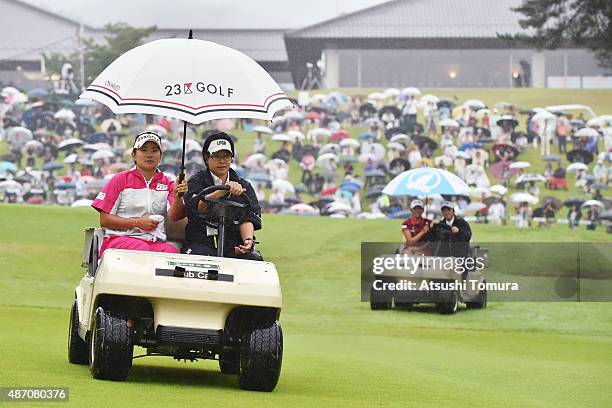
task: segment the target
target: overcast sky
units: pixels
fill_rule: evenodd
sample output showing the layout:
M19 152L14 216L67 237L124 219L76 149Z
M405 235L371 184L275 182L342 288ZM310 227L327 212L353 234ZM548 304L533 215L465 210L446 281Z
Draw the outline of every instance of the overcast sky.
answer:
M249 0L97 0L20 0L80 21L94 27L101 27L107 23L122 21L134 26L145 26L156 25L160 28L209 28L213 29L224 28L299 28L347 13L385 2L389 0Z

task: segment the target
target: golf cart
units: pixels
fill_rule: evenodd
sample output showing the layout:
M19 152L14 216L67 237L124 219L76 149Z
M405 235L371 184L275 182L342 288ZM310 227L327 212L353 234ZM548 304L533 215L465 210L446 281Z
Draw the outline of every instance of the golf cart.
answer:
M207 225L219 229L217 257L110 249L99 259L99 249L104 234L101 228L90 228L85 231L82 266L88 269L76 289L70 320L68 344L69 361L74 364L89 364L92 375L95 379L123 380L127 378L134 358L149 356L169 356L178 360L217 359L222 373L238 375L239 387L247 390L272 391L276 387L281 369L283 343L281 327L278 321L282 305L282 293L275 265L269 262L222 258L225 226L237 224L237 212L251 205L224 199L209 198L208 194L229 186L212 186L203 190L186 204L195 208L201 200L209 202L209 213L201 216ZM181 223L168 223L166 228L168 241L180 247L184 239L185 220ZM146 354L133 356L134 345L146 349Z
M401 254L408 259L407 265L418 265L413 271L402 268L385 269L381 274L376 274L370 289L370 305L372 310L386 310L394 307L398 309L409 310L416 304L423 303L434 303L438 311L443 314L453 314L458 310L459 302L465 303L467 309L481 309L487 307L487 294L486 287L480 289L479 285L486 285L486 279L479 268L466 268L458 273L457 269L449 266L456 258L450 256L443 250L444 242L429 242L432 256L423 256L419 254ZM468 252L468 258L483 259L486 268L487 251L477 246L470 246ZM390 257L395 258L400 255L401 248L394 254L381 255L382 258Z

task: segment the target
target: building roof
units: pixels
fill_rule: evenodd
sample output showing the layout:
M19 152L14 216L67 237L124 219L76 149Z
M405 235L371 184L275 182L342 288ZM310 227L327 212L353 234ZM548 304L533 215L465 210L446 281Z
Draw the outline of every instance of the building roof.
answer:
M299 38L335 38L340 39L359 38L497 38L497 33L514 34L523 31L518 22L521 16L510 8L519 7L523 0L395 0L289 32L286 37Z
M220 29L218 30L193 30L193 37L199 39L213 42L239 50L247 55L257 61L287 61L287 55L284 40L284 34L287 30L282 29L272 30L259 29L233 30ZM165 38L186 38L188 31L183 29L159 29L151 34L147 41L155 40Z

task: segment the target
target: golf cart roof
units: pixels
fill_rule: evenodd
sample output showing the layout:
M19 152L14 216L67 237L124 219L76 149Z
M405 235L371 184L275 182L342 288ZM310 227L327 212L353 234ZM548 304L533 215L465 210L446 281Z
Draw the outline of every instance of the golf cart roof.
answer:
M570 110L583 110L590 114L592 118L593 117L597 116L589 106L578 104L568 104L566 105L547 106L546 108L547 110L553 112L558 112Z

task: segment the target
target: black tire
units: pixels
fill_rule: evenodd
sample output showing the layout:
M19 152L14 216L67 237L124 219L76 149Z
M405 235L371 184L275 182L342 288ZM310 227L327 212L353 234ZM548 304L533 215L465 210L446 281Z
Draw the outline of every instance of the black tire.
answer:
M130 337L130 330L127 323L127 319L116 315L112 315L106 312L99 306L95 313L93 325L89 340L89 360L90 370L94 378L107 380L122 381L127 378L132 364L133 346Z
M441 314L455 314L458 309L459 297L457 291L453 291L450 296L448 302L442 302L437 304L438 309Z
M395 308L408 311L413 309L414 303L410 302L396 301L394 303Z
M477 300L473 302L466 302L466 305L467 309L483 309L487 307L487 297L488 299L487 290L485 289L481 291L480 290ZM486 280L483 282L486 283Z
M224 351L219 356L219 366L222 374L230 374L232 375L239 374L240 370L240 356L239 352L235 351Z
M75 299L72 306L70 317L68 340L68 358L70 363L84 365L88 364L88 348L87 343L80 338L78 333L79 321L77 300Z
M240 388L247 390L272 392L277 385L280 375L282 362L283 344L282 330L278 322L274 322L271 326L261 325L254 325L243 333L240 355L240 371L238 379Z
M376 291L372 288L371 287L370 302L371 310L387 310L391 308L391 302L389 301L381 301L381 295Z

